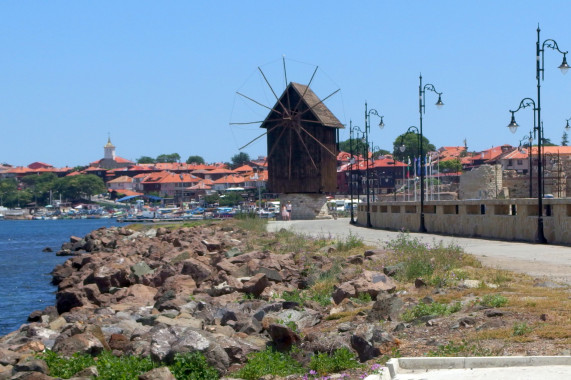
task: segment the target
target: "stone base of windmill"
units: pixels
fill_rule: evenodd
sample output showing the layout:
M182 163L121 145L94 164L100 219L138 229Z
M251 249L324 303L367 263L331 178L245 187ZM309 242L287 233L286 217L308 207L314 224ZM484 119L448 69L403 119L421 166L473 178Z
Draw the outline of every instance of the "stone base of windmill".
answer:
M281 206L286 205L288 201L292 203L292 210L291 219L296 220L330 219L333 217L329 213L326 195L322 194L304 193L291 193L287 194L280 194L280 202Z

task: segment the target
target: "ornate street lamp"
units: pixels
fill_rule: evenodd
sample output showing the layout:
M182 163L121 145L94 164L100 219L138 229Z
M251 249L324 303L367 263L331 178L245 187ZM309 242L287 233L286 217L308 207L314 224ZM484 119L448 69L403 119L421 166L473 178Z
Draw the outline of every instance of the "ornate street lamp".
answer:
M544 78L544 57L545 49L549 48L563 54L562 64L558 67L564 75L569 69L566 59L566 55L569 51L561 51L556 41L552 39L547 39L541 45L540 33L540 29L538 25L537 31L536 54L536 68L537 90L537 108L534 102L534 109L537 113L537 126L534 121L534 129L537 133L538 177L538 224L536 238L536 242L543 244L547 243L544 233L543 210L542 160L543 130L543 124L541 118L541 82ZM514 134L518 126L515 122L513 115L517 110L512 113L512 121L508 126ZM520 104L520 108L525 108Z
M361 170L360 166L361 166L359 159L356 160L357 166L358 175L357 190L357 204L359 208L360 200L360 196L361 192L360 192L362 185ZM363 154L368 151L368 145L366 144L366 140L364 131L360 129L361 128L357 126L353 126L351 130L361 133L361 137L360 138L356 138L356 140L360 140L363 144L363 151L361 152L360 153ZM359 153L357 148L356 146L357 155L357 159L359 157Z
M352 122L350 119L350 156L351 154L350 163L350 197L351 201L350 208L350 215L351 217L350 222L351 224L355 224L354 216L353 201L353 176L354 178L353 166L355 162L355 159L353 153L353 129Z
M565 130L568 131L571 129L571 125L570 127L569 122L571 119L571 118L567 119L566 118L566 123Z
M368 110L367 108L367 104L365 101L365 143L368 149L368 136L370 132L370 118L371 114L372 114L380 118L380 121L378 125L381 130L385 125L383 121L383 116L379 114L376 109L372 109ZM368 152L367 150L366 155L366 169L367 191L367 218L366 227L372 227L370 215L370 195L369 172L369 167Z
M442 92L438 92L435 88L433 84L428 84L422 85L422 75L420 75L419 96L419 103L420 125L420 144L421 158L420 156L421 164L421 193L420 200L421 206L420 215L420 225L419 232L426 232L425 224L424 219L424 179L424 155L422 154L423 130L423 120L422 116L425 111L425 95L427 90L436 93L438 96L438 100L435 104L439 110L444 104L441 99Z
M532 150L533 134L531 129L528 136L525 136L521 139L519 143L518 149L521 153L523 151L522 146L522 142L527 142L528 153L529 161L529 198L533 198L532 191Z
M416 133L418 137L418 141L417 145L419 160L422 155L422 147L421 142L422 136L419 130L416 126L410 126L406 132L401 137L399 144L399 149L401 153L405 153L406 147L404 144L404 138L407 134L412 133ZM422 230L424 226L423 206L422 197L421 198L420 223L420 227L419 232L426 232L426 229ZM424 172L422 167L420 171L421 177L421 185L424 181ZM416 185L414 189L415 193L416 198ZM421 189L422 191L422 186Z

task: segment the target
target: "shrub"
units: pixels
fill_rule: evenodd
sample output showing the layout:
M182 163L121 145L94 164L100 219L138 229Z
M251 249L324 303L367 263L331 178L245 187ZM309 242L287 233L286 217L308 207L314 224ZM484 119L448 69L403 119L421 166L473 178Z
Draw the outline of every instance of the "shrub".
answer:
M284 353L278 352L268 347L266 350L248 355L248 361L244 367L233 374L240 378L248 380L254 380L266 375L288 376L294 374L300 374L304 372L303 367L288 354Z
M438 346L438 349L430 351L425 355L432 357L438 357L442 356L446 357L471 356L491 356L492 354L491 350L483 348L481 346L474 344L470 345L464 339L460 343L456 343L452 341L445 345Z
M48 350L38 356L45 361L48 366L50 376L68 379L80 371L95 364L94 360L90 355L75 353L72 357L68 358L61 357L60 355L55 352Z
M115 357L110 351L104 351L95 359L89 355L85 354L75 354L70 358L64 358L52 351L47 351L40 356L46 362L50 372L50 376L66 379L73 377L78 372L88 367L95 365L99 373L98 379L105 380L114 380L118 379L131 380L137 380L139 375L152 369L158 366L148 358L132 356Z
M493 295L489 294L484 296L480 302L481 305L487 307L493 307L495 308L504 306L508 303L508 299L505 297L499 294L495 294Z
M524 322L519 323L517 321L513 326L513 330L512 335L515 336L522 336L526 335L532 331L533 329Z
M356 368L361 366L352 352L348 348L344 347L343 348L336 350L331 354L323 353L318 353L317 355L313 355L310 360L309 367L320 375L324 375L329 373L333 373L348 369Z
M350 232L348 236L345 239L345 241L341 240L336 242L336 248L337 250L342 252L349 251L354 248L360 248L364 246L362 239L355 235L354 235Z
M176 354L173 363L169 368L177 380L217 380L219 377L218 372L211 366L207 362L203 354L196 352L190 352L192 353Z
M418 277L422 277L430 283L447 283L442 279L448 279L452 280L455 277L448 273L455 269L467 266L479 267L482 265L475 258L463 252L462 248L454 244L450 244L446 246L441 242L430 245L422 242L417 238L410 237L408 233L400 233L397 238L387 243L386 248L394 252L394 258L392 264L401 263L403 268L397 272L397 279L401 281L411 281Z
M412 308L406 311L402 315L402 319L407 322L412 321L423 316L433 315L438 316L447 315L460 311L462 304L459 302L454 303L456 304L450 305L443 304L436 302L428 304L424 303L420 303Z

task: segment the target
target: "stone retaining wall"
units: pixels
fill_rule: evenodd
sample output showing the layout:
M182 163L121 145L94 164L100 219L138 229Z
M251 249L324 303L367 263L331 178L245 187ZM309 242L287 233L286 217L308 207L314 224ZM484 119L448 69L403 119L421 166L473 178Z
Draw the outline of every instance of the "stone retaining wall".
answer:
M425 226L428 232L448 235L534 242L536 236L538 223L537 199L507 199L503 200L436 201L429 201L424 203ZM377 202L371 204L370 213L372 227L384 229L418 231L420 223L420 202L389 202L381 203ZM571 199L544 199L544 233L549 243L571 245ZM366 225L367 215L367 205L358 205L357 217L359 225Z

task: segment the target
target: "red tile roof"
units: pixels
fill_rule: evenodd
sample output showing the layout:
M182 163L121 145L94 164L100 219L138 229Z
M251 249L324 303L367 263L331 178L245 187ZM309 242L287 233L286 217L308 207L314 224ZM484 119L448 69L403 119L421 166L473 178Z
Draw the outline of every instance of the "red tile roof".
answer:
M245 182L245 180L242 176L234 174L232 175L225 176L215 181L214 182L214 183L219 184L240 184Z

